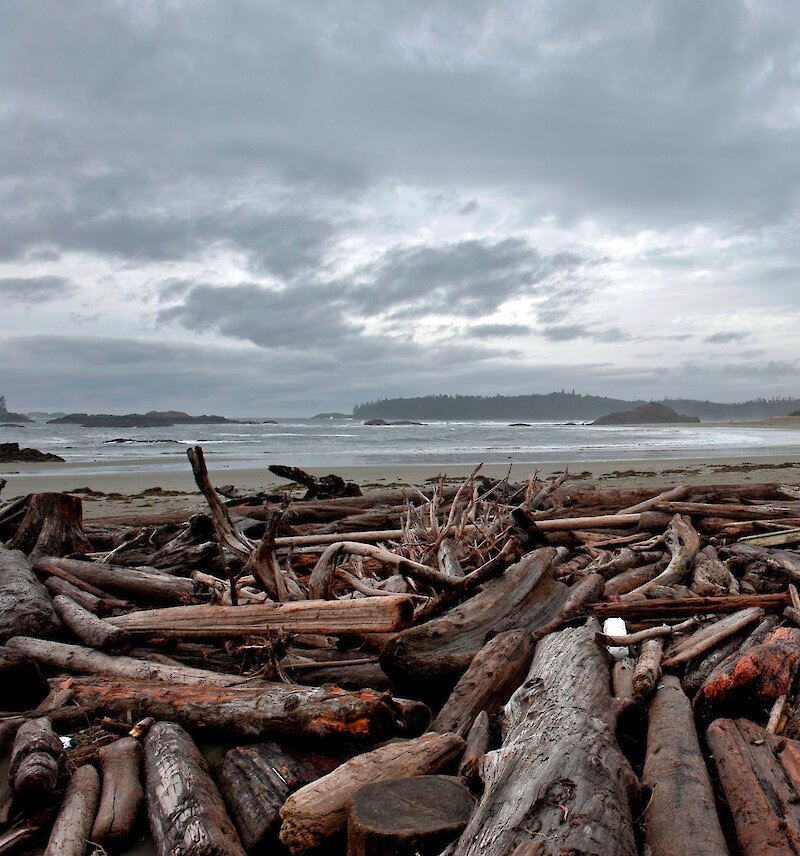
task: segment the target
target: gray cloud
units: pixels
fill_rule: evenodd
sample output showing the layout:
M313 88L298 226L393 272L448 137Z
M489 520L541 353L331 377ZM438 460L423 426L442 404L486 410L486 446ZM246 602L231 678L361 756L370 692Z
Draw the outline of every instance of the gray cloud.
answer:
M49 302L70 296L75 291L75 285L69 280L60 276L40 276L36 277L24 277L0 278L0 299L14 303L29 304Z
M618 328L594 329L582 324L573 324L569 325L547 326L540 331L542 336L549 341L556 342L572 341L582 339L605 343L624 341L631 337Z
M468 331L470 336L481 339L499 338L517 336L528 335L532 333L532 329L529 325L511 324L488 323L471 326Z
M726 344L746 341L750 337L750 333L739 331L722 331L710 335L704 338L703 341L710 344Z

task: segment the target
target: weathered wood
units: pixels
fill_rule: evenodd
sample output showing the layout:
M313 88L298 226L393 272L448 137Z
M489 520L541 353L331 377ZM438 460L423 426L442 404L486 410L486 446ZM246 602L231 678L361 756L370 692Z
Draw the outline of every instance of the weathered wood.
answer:
M688 517L683 517L679 514L675 514L664 536L665 543L671 554L671 558L666 568L653 578L632 591L622 596L622 600L631 599L648 591L658 586L669 585L681 581L691 568L700 547L700 538Z
M9 550L0 546L0 643L18 634L31 634L47 637L55 635L61 626L47 591L34 574L30 564L22 552Z
M53 797L63 756L63 748L60 740L53 730L49 718L42 717L24 722L17 731L12 750L9 771L9 779L13 791L18 798L29 803L41 800L46 803Z
M587 610L599 618L612 617L621 617L627 620L658 620L666 618L676 618L707 613L730 613L750 607L759 607L767 611L782 608L790 603L790 597L788 593L761 595L739 595L735 596L678 598L643 600L626 602L594 603L589 605Z
M18 636L8 641L7 647L29 657L40 664L79 674L95 674L133 680L158 680L176 684L203 684L217 686L229 686L242 683L244 679L237 675L228 675L186 666L168 665L126 656L114 656L81 646Z
M16 711L29 710L35 707L49 694L49 685L34 660L18 652L0 645L0 686L3 690L1 704L4 709Z
M362 496L362 492L359 486L352 482L347 482L337 475L331 474L318 478L297 467L281 465L269 465L268 470L279 477L303 485L308 490L303 500L320 499L325 499L344 496L349 497Z
M347 831L347 856L435 856L460 833L469 819L473 806L473 800L469 791L458 779L447 776L415 776L369 784L362 787L354 794L348 808Z
M800 555L795 551L772 549L762 546L750 544L734 544L725 549L725 555L732 556L741 563L758 562L770 569L778 572L795 581L800 581Z
M528 677L504 708L502 747L486 755L485 766L486 790L459 842L446 852L462 856L503 856L514 853L565 853L598 856L636 856L636 849L629 801L635 788L635 777L616 743L614 705L609 694L609 673L605 651L593 641L597 626L593 621L588 626L553 633L538 643Z
M646 640L641 644L639 655L633 672L632 683L634 694L638 699L647 699L652 692L661 675L661 666L663 650L663 639L656 638Z
M53 605L59 617L67 628L84 644L92 648L111 651L123 649L130 645L130 635L124 630L97 617L70 598L63 595L57 595L53 600Z
M757 607L751 607L725 617L704 628L699 629L693 634L674 643L668 651L663 663L665 668L669 668L692 659L750 624L761 620L764 615L764 610Z
M291 793L333 771L345 758L341 756L325 755L295 749L269 741L233 748L225 754L217 771L218 785L241 837L242 844L249 853L262 852L276 845L280 824L279 810Z
M30 498L25 516L21 522L15 536L7 545L12 549L18 549L34 557L41 555L61 556L86 553L92 548L84 534L82 526L82 504L80 498L66 493L33 493Z
M44 578L44 584L50 593L51 597L61 595L68 597L88 611L96 615L109 610L103 608L103 603L102 599L92 594L81 589L61 578L51 575Z
M141 783L142 749L141 743L132 737L124 737L98 750L96 757L102 772L102 790L99 805L91 834L91 841L102 845L120 846L132 836L144 799L144 791Z
M246 856L234 826L228 816L221 796L209 773L207 764L189 735L179 726L170 722L158 722L149 731L144 740L144 750L148 817L157 853L161 856Z
M466 745L462 759L459 765L459 774L468 786L476 791L483 789L483 764L484 756L488 752L490 743L490 724L488 714L482 710L474 720L466 739Z
M657 510L672 514L691 515L707 517L716 516L747 520L760 520L781 517L791 517L800 515L800 502L780 502L745 504L737 503L689 502L675 501L677 502L661 502L654 505Z
M706 736L735 825L739 847L743 856L796 856L800 850L800 742L774 736L749 720L717 719L709 728Z
M48 556L40 556L34 563L35 571L44 574L51 573L53 567L60 569L105 591L149 602L194 603L195 583L190 579L175 577L154 569L132 568L114 565L106 565L93 562Z
M442 691L444 682L460 676L483 646L488 633L523 628L532 632L558 615L571 590L553 579L550 566L557 552L552 548L542 548L531 553L505 571L502 577L487 582L480 591L464 603L439 617L399 633L380 655L381 666L393 680L420 682Z
M713 547L708 546L697 554L694 565L694 570L691 587L692 591L701 596L718 596L728 594L739 594L739 583L728 568L719 560Z
M633 505L620 509L619 513L626 514L648 511L655 507L658 503L685 499L690 494L691 490L690 486L686 485L681 485L668 489L649 499L645 499Z
M88 842L98 800L100 788L99 775L94 767L88 764L78 768L72 776L67 787L64 800L53 828L44 856L83 856Z
M290 796L280 811L282 822L280 839L292 854L305 853L324 844L343 832L346 824L348 802L358 789L367 784L408 776L435 773L463 752L464 741L455 735L429 732L415 739L402 742L393 742L372 751L357 756L346 762L329 774L305 786Z
M650 800L644 816L645 841L652 856L683 856L692 852L709 856L727 856L728 852L717 815L713 791L697 737L691 706L676 677L666 675L660 682L648 710L647 747L642 784L650 790Z
M522 630L513 630L500 633L487 643L474 657L467 670L458 682L432 725L430 730L442 733L451 732L466 738L475 719L482 710L492 716L505 704L527 674L533 654L534 647L530 632Z
M461 578L465 576L464 572L451 540L445 537L441 541L437 553L437 559L440 570L452 577Z
M413 618L413 601L404 595L329 601L302 601L282 604L268 603L231 606L200 605L140 611L110 619L110 623L133 634L152 634L162 638L176 637L180 639L268 634L272 631L282 631L294 633L322 633L333 635L396 631L408 626Z
M350 740L361 743L383 739L405 731L404 705L387 694L370 690L346 691L334 686L310 687L281 683L262 682L257 686L206 686L87 677L74 679L73 687L76 700L87 707L122 716L133 710L136 716L148 715L181 723L188 728L224 732L255 739L270 735L311 738L319 740Z

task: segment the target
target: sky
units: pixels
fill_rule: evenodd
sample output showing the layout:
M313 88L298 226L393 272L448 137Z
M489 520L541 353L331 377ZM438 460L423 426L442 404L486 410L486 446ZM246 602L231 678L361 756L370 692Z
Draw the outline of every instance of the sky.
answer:
M567 389L632 399L682 396L727 401L800 394L800 10L794 0L620 0L611 4L587 0L369 0L281 0L4 0L0 5L0 389L11 410L123 412L170 408L235 415L309 415L383 397L437 393L522 394Z

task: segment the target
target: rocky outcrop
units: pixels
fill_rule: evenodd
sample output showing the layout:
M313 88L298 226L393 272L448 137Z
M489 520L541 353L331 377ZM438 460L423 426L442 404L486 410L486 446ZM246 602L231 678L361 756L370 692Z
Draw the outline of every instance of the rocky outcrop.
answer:
M24 414L16 413L8 411L6 405L4 396L0 396L0 422L7 424L28 423L33 421L31 418Z
M11 443L0 443L0 463L31 462L63 462L66 460L57 455L49 453L44 453L38 450L30 448L20 448L18 443L13 442Z
M668 406L657 402L650 402L629 411L611 413L599 418L592 423L592 425L626 425L649 424L694 423L700 423L699 417L680 414Z
M180 411L150 411L144 414L135 413L122 415L101 414L72 413L59 418L49 420L47 424L76 424L82 427L167 427L180 424L228 424L234 421L221 416L213 415L192 416Z

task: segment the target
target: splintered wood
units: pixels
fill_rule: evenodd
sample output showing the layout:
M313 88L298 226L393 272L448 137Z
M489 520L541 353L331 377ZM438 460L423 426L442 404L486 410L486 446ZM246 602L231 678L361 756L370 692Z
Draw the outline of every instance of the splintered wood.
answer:
M482 478L478 466L465 481L367 492L333 474L320 478L277 464L272 471L304 487L270 495L213 487L201 447L187 453L208 514L165 512L84 522L79 497L38 493L0 506L0 748L10 756L9 786L0 798L0 854L23 849L55 854L118 851L147 835L160 856L277 852L399 856L419 855L644 856L800 854L800 489L778 484L587 488L564 474L547 483L534 474L524 485ZM221 763L209 766L198 748L210 739L227 747Z

